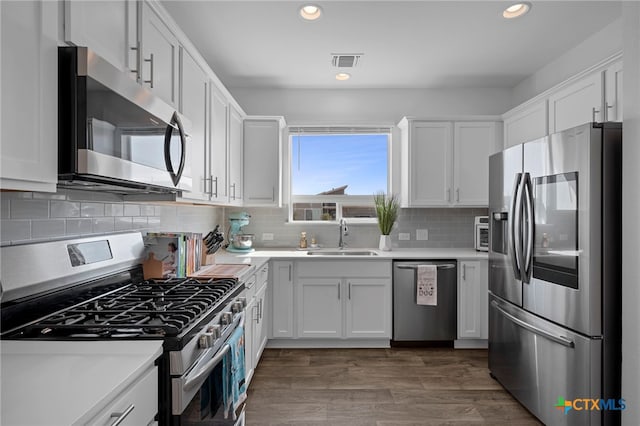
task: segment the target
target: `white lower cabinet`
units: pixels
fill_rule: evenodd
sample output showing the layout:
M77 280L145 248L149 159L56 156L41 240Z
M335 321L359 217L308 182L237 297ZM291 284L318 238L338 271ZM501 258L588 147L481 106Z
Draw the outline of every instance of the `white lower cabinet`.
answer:
M248 384L249 383L258 364L267 341L267 327L264 325L269 322L267 303L268 276L269 268L268 263L259 267L257 272L248 279L245 283L246 288L245 295L247 299L247 305L245 309L245 376Z
M346 338L391 338L391 313L392 309L391 298L391 281L387 278L350 278L346 280L347 290L346 317Z
M294 310L293 261L272 261L270 266L271 270L271 324L272 324L270 336L274 338L293 338Z
M128 425L135 426L152 424L158 411L158 367L153 367L142 375L139 379L126 389L112 402L110 402L106 408L102 409L98 415L86 423L92 425L109 425L116 424L124 426Z
M342 280L338 278L300 278L297 283L298 296L297 301L298 311L298 337L311 337L338 338L342 336L342 305L341 294Z
M486 260L479 261L460 261L458 271L458 339L488 339L488 273Z
M391 262L378 262L344 261L332 262L315 261L297 263L298 278L295 287L297 294L297 338L332 338L337 339L352 338L389 339L391 335Z

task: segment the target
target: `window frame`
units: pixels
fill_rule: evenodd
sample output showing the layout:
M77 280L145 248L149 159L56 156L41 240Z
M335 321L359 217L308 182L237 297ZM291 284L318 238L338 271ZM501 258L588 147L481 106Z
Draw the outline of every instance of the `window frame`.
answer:
M374 207L373 194L369 195L293 195L292 190L292 145L295 137L300 135L325 134L345 135L360 134L364 135L383 134L387 136L387 185L385 192L390 193L392 186L392 126L373 125L373 126L297 126L288 126L288 133L286 151L287 164L286 169L287 180L285 185L288 197L288 207L287 222L291 224L330 225L335 225L343 218L353 224L377 224L377 218L359 218L343 217L343 207L355 206ZM294 203L336 203L336 220L293 220ZM305 133L305 128L314 129ZM297 130L292 132L292 128Z

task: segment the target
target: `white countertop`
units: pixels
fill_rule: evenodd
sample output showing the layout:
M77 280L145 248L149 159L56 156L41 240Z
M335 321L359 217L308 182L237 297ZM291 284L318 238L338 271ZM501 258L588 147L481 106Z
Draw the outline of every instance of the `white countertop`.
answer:
M234 253L223 250L218 251L215 256L215 262L222 264L228 263L235 264L255 264L259 262L264 262L264 258L276 259L317 260L323 259L376 260L413 259L446 259L469 260L477 260L488 259L488 252L480 252L470 248L409 248L395 249L391 251L382 251L377 249L359 248L350 248L346 250L369 250L374 251L379 255L375 256L352 256L346 255L324 256L311 256L307 254L308 250L265 248L256 248L254 252L248 253ZM339 250L337 249L320 249L323 250Z
M77 423L85 423L128 386L135 381L140 374L152 366L154 362L162 353L162 341L112 341L106 342L20 341L2 340L0 344L0 425L69 425Z

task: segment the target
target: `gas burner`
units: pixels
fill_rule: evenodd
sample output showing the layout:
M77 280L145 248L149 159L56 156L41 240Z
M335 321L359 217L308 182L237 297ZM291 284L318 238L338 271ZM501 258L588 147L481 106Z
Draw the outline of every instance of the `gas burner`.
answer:
M17 330L13 335L22 337L102 339L109 338L162 338L180 335L195 324L209 315L216 306L227 299L239 285L236 279L212 279L204 280L171 278L164 280L150 280L124 283L118 288L96 296L97 290L92 290L92 298L84 298L85 301L60 310L42 318L29 325Z

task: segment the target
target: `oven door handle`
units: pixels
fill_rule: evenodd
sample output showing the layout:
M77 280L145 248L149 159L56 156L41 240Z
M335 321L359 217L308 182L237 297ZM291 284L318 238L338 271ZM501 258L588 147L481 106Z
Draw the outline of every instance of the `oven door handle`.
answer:
M225 343L215 356L197 371L187 376L182 391L187 392L200 385L203 381L219 363L231 348L229 344ZM238 327L244 327L245 319L245 311L240 314L240 321Z

